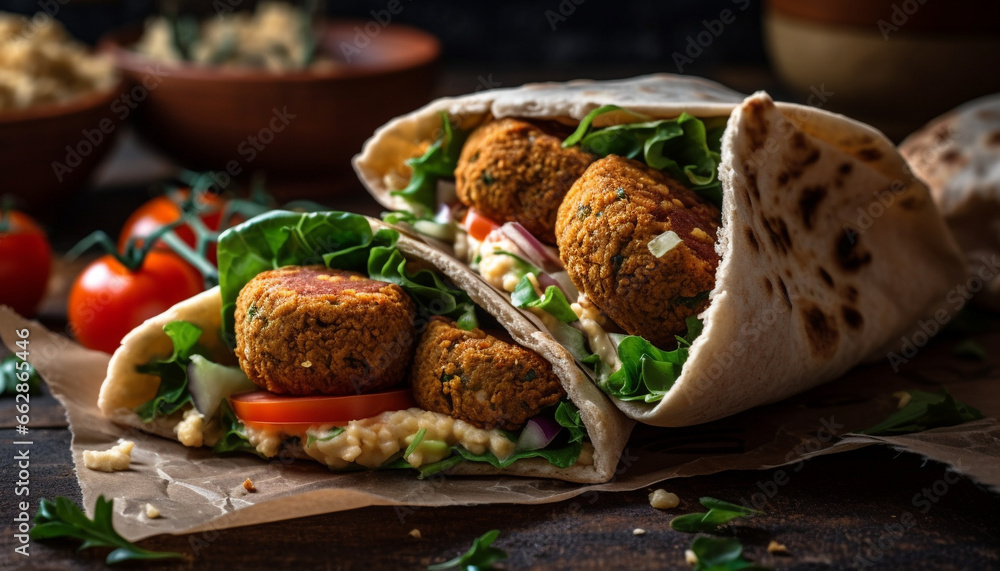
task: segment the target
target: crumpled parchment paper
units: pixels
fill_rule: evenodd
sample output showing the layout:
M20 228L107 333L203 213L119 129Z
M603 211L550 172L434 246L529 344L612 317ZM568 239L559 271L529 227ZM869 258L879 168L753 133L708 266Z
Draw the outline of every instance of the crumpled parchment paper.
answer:
M333 473L315 462L279 457L266 461L250 455L216 457L207 449L186 448L179 443L115 425L103 417L95 404L110 356L89 350L0 306L0 337L9 349L16 352L17 330L29 329L30 361L39 371L53 393L66 408L72 437L72 453L85 507L90 513L98 495L115 499L115 527L131 541L163 533L179 534L241 526L375 505L398 505L402 511L418 506L556 502L593 491L625 491L639 489L663 480L740 469L761 470L785 465L792 474L810 457L882 443L941 462L983 484L1000 491L1000 344L1000 332L979 337L988 354L985 361L962 360L951 355L955 341L935 340L896 372L886 363L856 368L843 378L787 400L712 423L680 430L639 426L622 456L614 480L597 486L517 477L433 477L419 481L412 471L388 470L376 472ZM875 437L848 434L878 423L897 408L893 392L909 388L935 391L944 383L956 398L980 409L987 419L903 436ZM120 438L135 441L130 471L105 473L85 469L82 460L83 450L111 448ZM147 519L144 507L149 502L161 510L162 518ZM249 477L259 491L248 494L241 485Z

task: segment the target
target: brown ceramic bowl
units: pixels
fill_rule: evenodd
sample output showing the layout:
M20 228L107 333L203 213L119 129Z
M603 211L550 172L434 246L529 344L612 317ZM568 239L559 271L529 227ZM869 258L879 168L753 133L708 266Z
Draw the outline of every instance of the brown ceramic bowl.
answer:
M111 89L85 94L63 103L42 104L16 110L0 111L0 170L4 175L4 187L0 194L12 194L20 200L15 205L28 211L44 220L51 220L61 203L82 186L110 148L120 126L120 115L115 112L114 105L123 88L120 83Z
M917 0L767 0L764 24L769 53L779 75L810 104L841 111L874 124L893 136L900 136L961 102L1000 90L1000 77L993 70L1000 55L1000 5L994 0L954 0L950 2L932 2Z
M217 68L188 64L160 63L128 49L141 35L137 30L109 34L102 41L99 48L112 54L136 94L135 125L143 137L182 165L191 169L225 171L238 178L263 170L270 179L328 178L333 173L350 171L350 160L374 130L391 118L420 106L431 98L440 46L435 37L416 29L394 23L371 35L364 30L369 22L340 20L326 24L318 49L341 64L331 69L275 73L258 70ZM369 41L346 62L342 54L344 45L354 47Z

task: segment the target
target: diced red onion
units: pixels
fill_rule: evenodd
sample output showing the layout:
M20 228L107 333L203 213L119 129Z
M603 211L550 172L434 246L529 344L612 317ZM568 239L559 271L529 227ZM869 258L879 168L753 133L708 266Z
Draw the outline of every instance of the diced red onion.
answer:
M562 428L554 419L539 415L530 420L522 431L517 442L516 447L516 451L529 451L542 449L549 445L556 436L558 435Z
M543 244L518 222L507 222L501 226L501 231L522 250L522 252L529 261L544 271L553 272L562 270L563 266L553 249Z

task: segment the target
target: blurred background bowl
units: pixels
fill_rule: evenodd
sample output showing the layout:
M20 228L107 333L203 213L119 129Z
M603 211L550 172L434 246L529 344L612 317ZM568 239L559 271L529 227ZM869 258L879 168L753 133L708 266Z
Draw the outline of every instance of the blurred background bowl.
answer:
M986 93L1000 91L1000 74L995 73L995 62L1000 61L1000 4L994 0L956 0L949 2L921 0L768 0L764 17L765 40L770 58L778 75L809 104L835 109L880 126L897 139L919 127L923 120L937 115L960 103Z
M196 170L212 170L246 180L252 172L265 171L269 181L292 182L286 193L302 199L316 195L331 196L330 182L347 178L354 183L349 161L375 129L391 118L414 109L431 99L440 47L436 37L406 25L393 24L370 36L364 32L367 21L341 20L324 24L318 50L339 63L334 68L278 73L250 69L222 68L159 62L128 49L142 33L136 29L110 33L100 41L100 49L111 54L129 82L137 103L133 124L144 139L182 166ZM309 181L314 190L293 186L296 180ZM341 55L344 45L352 47L349 63Z
M4 175L6 188L0 194L8 192L17 196L18 202L14 205L31 213L41 220L49 221L57 208L83 186L112 145L117 134L120 121L112 109L115 99L120 96L124 85L120 82L112 88L84 94L62 103L49 103L0 112L0 170Z

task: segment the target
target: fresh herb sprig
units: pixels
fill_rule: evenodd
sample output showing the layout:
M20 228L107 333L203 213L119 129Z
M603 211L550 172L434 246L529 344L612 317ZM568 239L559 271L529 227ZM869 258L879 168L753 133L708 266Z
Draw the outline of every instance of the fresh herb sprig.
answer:
M494 569L492 565L509 557L506 552L496 547L492 547L492 543L496 540L499 534L499 530L492 530L473 541L472 547L462 555L445 562L427 566L428 571L445 571L449 570L482 571Z
M672 529L685 533L712 532L716 531L719 527L739 518L747 518L764 513L761 511L709 497L702 497L699 501L704 507L709 508L708 512L693 513L676 517L669 523Z
M875 426L857 432L867 435L895 435L912 433L939 427L952 426L984 418L979 410L955 399L943 386L940 392L934 393L917 390L906 391L910 396L909 402L903 407Z
M772 568L757 565L743 557L743 546L737 538L719 538L702 536L695 539L692 543L691 550L698 559L693 571L724 571L735 570L764 571Z
M12 353L0 361L0 395L7 396L12 396L20 393L16 389L17 384L28 382L28 394L37 394L41 393L41 379L36 369L31 365L22 360ZM26 371L28 374L26 382L17 377L20 372L22 376Z
M30 533L30 537L35 540L63 538L73 538L83 540L80 550L92 547L114 547L105 560L108 565L127 561L175 559L185 557L182 553L153 551L140 548L117 533L113 526L112 516L113 500L106 500L103 495L98 497L95 507L94 519L88 518L79 507L66 497L59 496L54 500L42 499L34 519L35 524Z

